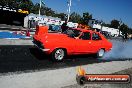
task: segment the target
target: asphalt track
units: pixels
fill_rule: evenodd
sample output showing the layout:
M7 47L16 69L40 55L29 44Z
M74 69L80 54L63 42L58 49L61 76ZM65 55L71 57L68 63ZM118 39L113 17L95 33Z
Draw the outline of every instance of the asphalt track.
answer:
M51 60L50 56L45 55L42 51L36 48L35 46L31 45L1 45L0 48L0 73L15 72L27 72L43 70L43 71L48 70L70 67L82 65L91 64L97 63L106 62L106 60L100 60L94 57L94 55L78 56L69 56L62 62L55 62L51 61Z
M87 70L90 70L87 72L91 73L93 68L94 67L90 68L91 64L94 65L95 69L101 70L101 72L106 72L108 71L107 67L111 68L111 70L109 72L113 71L115 67L117 67L116 71L118 72L120 68L120 65L122 65L121 68L126 68L130 67L131 62L132 58L128 60L127 57L123 59L118 58L109 60L109 58L107 58L107 60L102 59L98 59L93 56L95 55L70 56L66 58L63 62L52 62L50 56L45 55L43 52L32 45L0 45L0 75L1 87L6 88L8 88L10 85L10 88L24 88L22 87L29 88L47 88L47 86L49 87L50 82L51 84L50 88L54 88L52 87L58 88L62 87L63 88L132 88L131 83L125 84L95 84L87 85L87 83L84 87L80 87L77 83L76 85L75 77L76 76L74 76L76 72L74 66L87 65L85 66L89 65ZM126 73L123 74L131 74L131 68L128 70L122 71ZM131 42L130 45L128 44L127 43L128 47L126 47L126 49L130 48ZM125 49L123 50L122 48L123 53L127 51ZM120 48L121 46L118 48L120 52L121 51ZM60 84L56 83L60 80ZM128 63L127 65L122 63L126 63L124 62ZM57 81L56 82L56 77L59 80ZM67 79L69 81L67 81L63 79ZM94 73L96 72L93 69ZM116 45L118 45L119 46L117 42ZM73 71L73 73L70 72ZM54 77L51 76L54 75ZM104 69L99 69L102 68ZM51 79L50 81L48 80Z

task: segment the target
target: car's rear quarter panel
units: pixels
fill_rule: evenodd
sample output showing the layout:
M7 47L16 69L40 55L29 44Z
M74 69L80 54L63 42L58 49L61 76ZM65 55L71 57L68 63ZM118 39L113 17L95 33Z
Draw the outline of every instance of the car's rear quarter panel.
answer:
M50 51L46 52L49 54L54 50L58 48L62 48L66 50L68 55L69 54L70 54L74 52L75 44L74 46L74 41L73 40L75 39L70 38L65 35L60 35L62 34L58 35L53 36L55 35L45 35L45 37L47 36L47 38L41 37L42 38L41 42L42 42L45 48L50 49Z

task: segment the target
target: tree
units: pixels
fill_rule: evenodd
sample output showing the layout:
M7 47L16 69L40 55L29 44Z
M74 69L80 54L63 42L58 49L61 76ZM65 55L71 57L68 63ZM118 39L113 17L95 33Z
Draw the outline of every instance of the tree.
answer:
M36 3L31 9L31 13L38 14L39 12L39 7L40 9L39 3Z
M115 19L111 21L110 27L117 29L118 29L120 25L118 20L115 20Z
M50 16L54 16L55 12L55 10L54 12L51 8L45 7L44 11L45 9L45 15Z
M0 0L0 5L4 6L7 5L7 0L2 0L1 2Z
M61 18L61 20L66 21L66 18L67 14L63 13L57 13L56 12L55 17Z
M123 23L120 27L121 28L119 28L123 35L124 34L125 34L129 32L128 27L127 25Z
M44 6L46 5L42 5L41 8L41 15L54 16L55 16L55 10L54 12L51 8ZM37 3L32 7L31 12L37 14L39 13L40 4L38 3Z
M30 0L2 0L1 2L0 0L0 5L7 6L9 6L11 8L21 9L31 11L31 9L33 6L33 2Z
M110 24L104 22L103 21L102 26L109 27L110 27Z
M74 12L72 13L71 13L69 22L70 21L71 21L75 23L78 23L80 21L81 17L80 15L75 12Z
M132 34L132 28L130 28L130 34Z
M16 0L20 2L16 2L19 4L18 7L19 8L24 10L28 10L30 13L33 6L33 2L30 0Z
M88 12L84 12L86 13L83 13L83 15L82 19L81 19L83 23L81 23L87 25L90 19L92 19L92 14L89 14Z

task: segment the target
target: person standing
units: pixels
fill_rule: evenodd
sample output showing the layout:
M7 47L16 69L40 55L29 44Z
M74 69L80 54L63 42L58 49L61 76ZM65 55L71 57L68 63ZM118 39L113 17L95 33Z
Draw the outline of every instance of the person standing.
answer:
M66 22L61 25L62 33L66 31L68 29L67 22L65 21Z

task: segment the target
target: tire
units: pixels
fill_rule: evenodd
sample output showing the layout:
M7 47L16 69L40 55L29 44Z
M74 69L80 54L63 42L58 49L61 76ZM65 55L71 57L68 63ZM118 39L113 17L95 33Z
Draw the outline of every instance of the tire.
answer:
M59 48L57 49L56 49L53 51L51 57L52 55L52 60L55 61L63 61L63 59L64 59L66 55L66 51L63 49Z
M105 52L105 50L104 49L100 49L97 53L97 58L100 58L104 56Z

